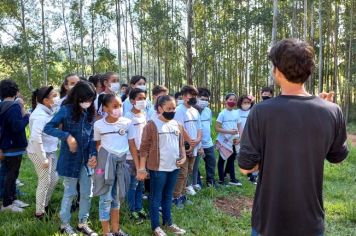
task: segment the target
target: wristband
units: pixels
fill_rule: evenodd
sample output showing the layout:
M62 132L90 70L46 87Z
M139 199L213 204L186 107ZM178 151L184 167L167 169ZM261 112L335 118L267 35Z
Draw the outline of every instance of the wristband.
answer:
M143 173L147 173L146 169L138 169L137 172Z

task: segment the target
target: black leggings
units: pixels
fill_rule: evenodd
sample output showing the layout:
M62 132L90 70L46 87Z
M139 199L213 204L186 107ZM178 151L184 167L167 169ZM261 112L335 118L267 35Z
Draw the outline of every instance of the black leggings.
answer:
M228 174L230 175L230 181L236 180L235 172L235 168L234 164L236 157L236 153L235 146L233 146L233 153L226 161L225 171L224 168L225 160L219 154L218 167L219 182L224 182L224 179L227 173Z

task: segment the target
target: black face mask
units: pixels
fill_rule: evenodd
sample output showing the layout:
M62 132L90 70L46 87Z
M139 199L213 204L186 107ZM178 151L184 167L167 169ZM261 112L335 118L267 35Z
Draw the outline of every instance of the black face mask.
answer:
M174 118L175 114L175 112L165 112L165 110L162 114L163 117L167 120L172 120Z
M188 104L188 105L193 106L197 104L197 98L195 97L193 97L189 99Z
M267 100L271 98L272 97L266 96L262 96L262 100Z

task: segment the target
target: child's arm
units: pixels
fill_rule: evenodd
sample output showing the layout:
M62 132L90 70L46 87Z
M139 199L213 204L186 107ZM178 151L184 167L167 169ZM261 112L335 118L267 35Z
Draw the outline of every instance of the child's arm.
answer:
M233 135L238 134L238 130L237 129L227 130L222 128L222 123L221 123L217 121L215 127L215 129L218 133L227 134Z
M148 122L148 123L144 128L142 136L141 144L140 149L139 163L139 167L137 170L137 179L139 180L143 180L145 179L147 175L146 168L146 163L150 150L150 149L152 142L152 138L151 134L152 134L151 126L151 122Z
M58 138L62 140L60 141L66 141L66 139L70 136L70 132L66 132L59 128L59 126L63 124L64 119L66 115L66 111L65 107L62 106L59 111L55 114L51 121L47 123L43 130L43 132L51 136L57 137Z
M138 151L136 147L135 140L133 139L129 139L131 140L128 140L130 152L135 164L136 169L140 169L139 157L138 156Z
M48 160L46 156L46 153L44 149L42 135L44 126L46 125L46 122L42 120L34 120L30 132L30 137L29 141L32 146L34 147L36 155L41 159L42 163L42 167L47 168L48 166Z

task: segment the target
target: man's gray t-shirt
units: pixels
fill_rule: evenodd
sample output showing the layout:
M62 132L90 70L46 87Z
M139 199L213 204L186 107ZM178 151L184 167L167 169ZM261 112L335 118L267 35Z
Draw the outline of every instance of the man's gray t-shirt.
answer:
M265 236L275 235L282 236L309 236L320 235L324 230L324 214L322 192L324 162L325 158L332 163L338 163L345 159L348 153L347 147L345 143L347 138L345 121L341 109L337 105L314 96L281 96L256 104L248 116L247 124L242 136L240 154L238 161L239 166L243 169L251 169L258 163L260 167L259 180L256 191L252 215L252 227Z

